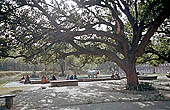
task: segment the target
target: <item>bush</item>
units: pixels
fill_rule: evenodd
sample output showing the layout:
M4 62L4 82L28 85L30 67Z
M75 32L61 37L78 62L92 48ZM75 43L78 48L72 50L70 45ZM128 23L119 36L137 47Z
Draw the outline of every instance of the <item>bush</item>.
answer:
M142 82L136 86L128 85L126 87L127 90L131 90L142 91L152 91L156 89L151 85L153 84L146 82Z

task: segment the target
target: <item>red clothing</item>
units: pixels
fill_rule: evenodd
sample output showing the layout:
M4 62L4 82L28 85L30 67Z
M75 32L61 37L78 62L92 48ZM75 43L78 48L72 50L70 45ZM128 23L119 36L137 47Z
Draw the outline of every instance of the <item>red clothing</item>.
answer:
M41 79L42 84L46 84L47 82L47 80L45 76L42 76L42 81Z

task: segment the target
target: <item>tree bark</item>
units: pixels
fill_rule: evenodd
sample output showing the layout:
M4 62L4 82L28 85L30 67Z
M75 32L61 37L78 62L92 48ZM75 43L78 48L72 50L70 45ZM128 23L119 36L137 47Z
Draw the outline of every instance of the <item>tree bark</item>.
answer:
M57 63L61 66L60 67L62 74L59 75L61 76L65 76L65 71L64 73L65 69L65 63L64 59L59 59L59 63Z
M64 67L61 63L60 66L62 74L59 76L64 76L65 75L64 71L65 71Z
M134 70L130 68L129 68L127 72L126 73L127 81L127 85L134 86L135 86L139 84L138 81L137 75L135 71L134 73Z
M138 79L136 72L136 66L135 62L129 61L130 60L126 61L125 66L122 68L126 74L127 81L127 85L132 86L137 86L139 84Z

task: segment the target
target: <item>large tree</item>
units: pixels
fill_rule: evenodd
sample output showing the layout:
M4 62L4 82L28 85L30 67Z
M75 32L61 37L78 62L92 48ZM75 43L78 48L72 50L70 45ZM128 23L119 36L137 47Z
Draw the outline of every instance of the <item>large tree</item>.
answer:
M54 53L60 58L62 57L64 58L71 55L91 55L104 57L107 60L115 62L119 67L123 69L126 74L127 80L128 85L138 85L138 79L136 73L136 59L143 54L145 48L154 34L158 28L170 15L169 11L168 0L59 0L61 1L52 0L52 3L48 3L44 0L17 0L17 5L15 6L19 8L11 21L12 25L4 25L4 27L9 28L8 34L12 37L20 53L26 57L31 58L41 53L42 50L50 51L55 49ZM67 44L64 50L56 47L57 44L59 48L61 43Z

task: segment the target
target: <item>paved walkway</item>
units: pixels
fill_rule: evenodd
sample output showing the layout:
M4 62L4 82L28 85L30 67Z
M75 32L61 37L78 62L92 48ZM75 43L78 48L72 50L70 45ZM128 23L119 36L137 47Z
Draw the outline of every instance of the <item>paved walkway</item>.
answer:
M91 104L81 105L65 106L59 106L55 108L56 107L53 107L57 110L170 110L170 101L145 101L143 102L117 102L105 103Z

